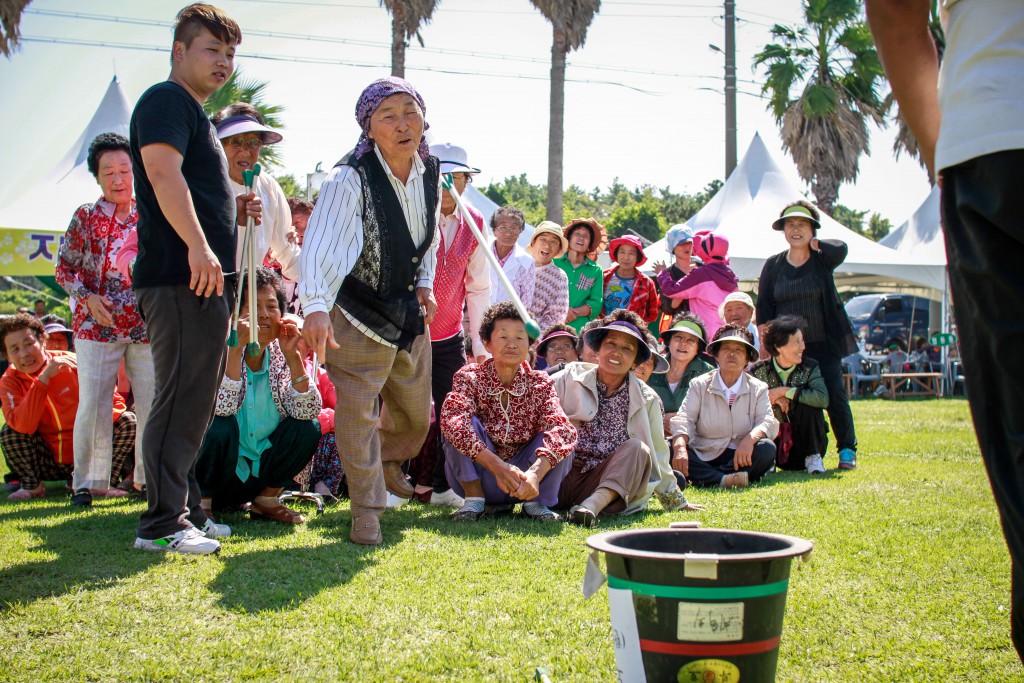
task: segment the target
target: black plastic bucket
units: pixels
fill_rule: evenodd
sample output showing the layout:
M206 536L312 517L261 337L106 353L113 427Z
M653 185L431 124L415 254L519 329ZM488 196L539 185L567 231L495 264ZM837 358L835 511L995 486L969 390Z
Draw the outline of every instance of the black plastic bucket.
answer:
M792 559L812 551L811 542L790 536L754 532L710 529L650 529L601 533L588 538L588 545L606 555L610 607L619 680L683 683L755 683L774 682Z

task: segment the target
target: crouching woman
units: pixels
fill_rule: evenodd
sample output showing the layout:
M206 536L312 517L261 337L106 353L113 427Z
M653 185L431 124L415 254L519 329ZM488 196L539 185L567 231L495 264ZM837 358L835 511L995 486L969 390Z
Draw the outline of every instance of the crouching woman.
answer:
M315 384L310 380L298 350L300 334L294 321L281 319L285 304L285 294L279 275L261 266L256 272L257 310L254 316L243 302L238 323L238 346L228 348L225 373L218 392L214 418L205 436L196 467L196 476L201 490L203 511L212 519L212 510L235 508L250 501L249 516L291 524L304 523L304 517L280 504L278 494L310 461L321 437L317 420L323 401ZM245 349L253 334L254 322L260 349L258 356L249 356ZM238 296L245 296L247 282L243 282Z
M561 408L551 380L545 372L531 369L527 361L530 344L524 321L511 302L501 302L490 307L485 313L480 329L480 337L485 348L492 357L479 364L471 363L455 373L452 388L441 409L440 428L444 438L445 470L449 484L456 493L465 498L465 505L452 515L454 521L475 521L484 515L485 505L510 506L522 500L524 516L543 522L561 522L561 517L550 509L556 503L560 486L570 467L572 451L576 443L576 431Z
M649 358L652 353L640 329L644 325L639 316L628 311L617 311L615 320L584 333L584 342L597 353L597 364L573 363L555 378L555 387L563 407L579 434L571 472L562 485L558 505L569 508L569 522L592 527L601 513L629 514L643 509L655 492L666 510L701 509L687 502L669 465L669 451L664 435L661 405L654 391L631 373L632 369Z

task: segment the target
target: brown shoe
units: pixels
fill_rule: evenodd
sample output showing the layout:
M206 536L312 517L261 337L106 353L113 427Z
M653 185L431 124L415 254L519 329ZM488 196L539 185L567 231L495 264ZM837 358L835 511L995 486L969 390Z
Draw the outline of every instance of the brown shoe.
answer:
M350 534L350 540L354 543L366 545L378 545L382 543L382 536L377 516L368 513L353 518Z
M396 496L407 499L412 498L415 492L414 487L410 484L402 470L400 462L382 462L383 473L386 489Z
M729 474L724 476L721 482L721 488L743 488L749 486L749 474L744 471Z

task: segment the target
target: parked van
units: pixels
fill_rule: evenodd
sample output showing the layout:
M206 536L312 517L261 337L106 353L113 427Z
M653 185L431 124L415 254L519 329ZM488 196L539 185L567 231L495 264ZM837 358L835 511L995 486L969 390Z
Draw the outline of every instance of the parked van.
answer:
M905 294L867 294L854 297L845 304L845 309L853 325L854 333L860 340L866 350L883 349L888 341L895 337L901 337L910 349L917 337L929 338L931 301L927 298Z

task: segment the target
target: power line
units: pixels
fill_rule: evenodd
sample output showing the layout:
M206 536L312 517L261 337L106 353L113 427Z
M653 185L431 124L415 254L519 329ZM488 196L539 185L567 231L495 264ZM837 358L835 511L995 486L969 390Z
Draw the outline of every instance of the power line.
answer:
M92 40L22 35L22 41L33 42L147 51L165 52L168 47ZM357 62L328 58L305 57L284 55L268 55L248 53L245 58L275 61L345 66L364 68L389 68L389 64ZM521 73L515 74L496 72L472 71L408 65L407 69L413 71L423 71L456 75L465 75L545 81L549 80L549 76L535 76ZM626 83L605 80L566 78L566 82L589 84L609 85L628 89L648 95L658 96L667 94L648 90Z
M173 27L172 22L139 18L54 10L27 9L26 13L70 19L161 27ZM246 34L279 39L352 45L390 50L390 43L379 41L371 41L253 29L246 29ZM717 76L710 75L672 72L579 62L569 59L569 64L575 68L687 79L705 79L718 80ZM525 56L443 48L415 47L413 51L505 61L516 61L546 65L550 64L549 60Z

